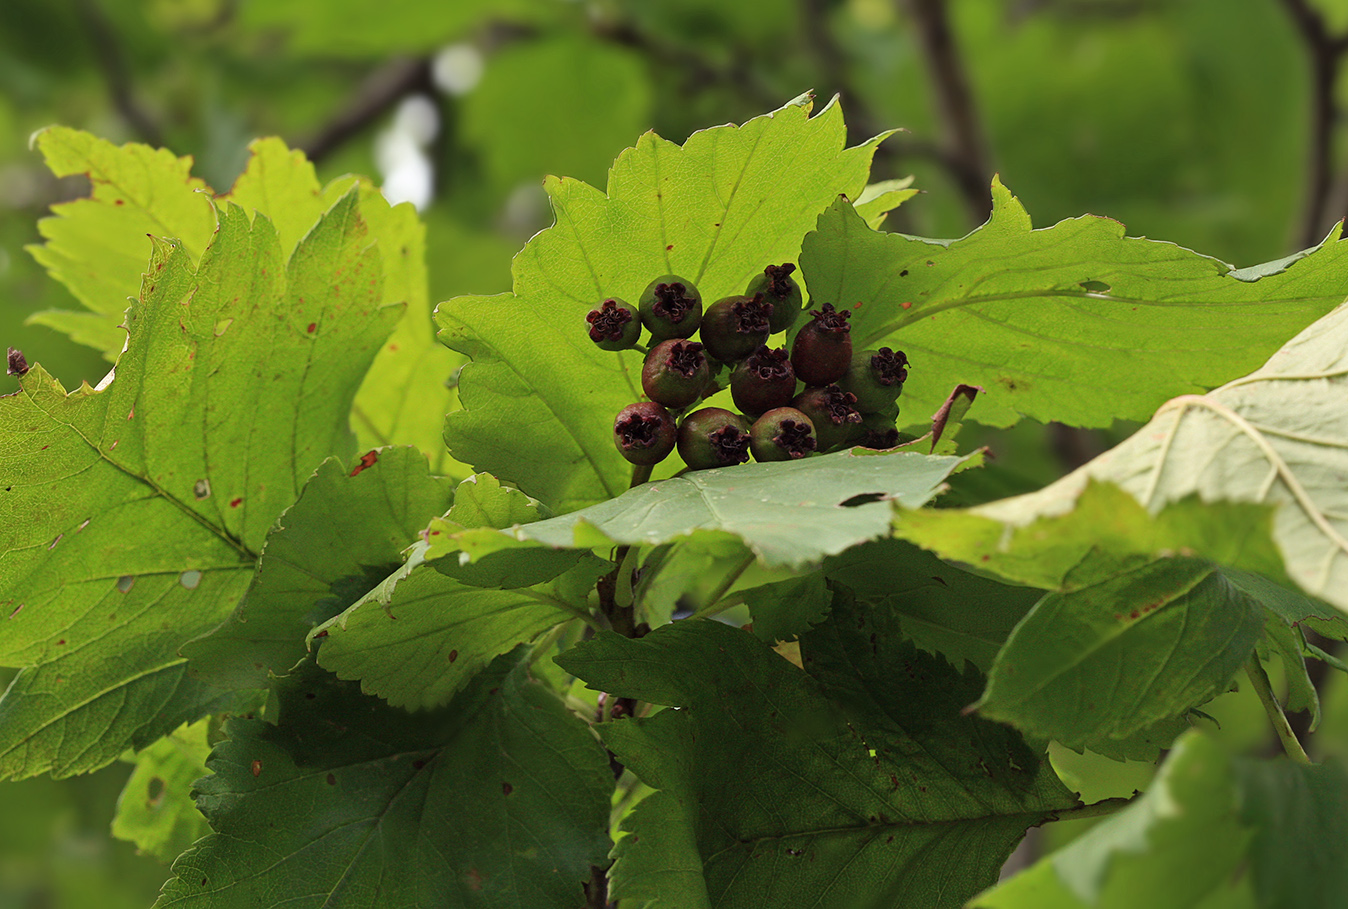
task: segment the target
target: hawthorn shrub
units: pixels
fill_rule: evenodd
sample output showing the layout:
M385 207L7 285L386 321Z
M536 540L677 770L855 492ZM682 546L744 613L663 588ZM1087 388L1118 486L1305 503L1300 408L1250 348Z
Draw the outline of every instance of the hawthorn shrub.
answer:
M513 293L429 303L418 216L354 177L320 187L310 164L276 140L260 140L235 186L215 194L170 153L53 127L35 140L55 175L88 174L93 194L56 207L33 254L87 309L43 318L116 358L105 381L69 391L18 350L8 360L22 387L0 401L0 660L19 671L0 703L0 776L70 776L133 760L113 830L174 864L156 907L847 907L1308 906L1348 902L1348 781L1338 763L1311 764L1282 710L1319 710L1304 657L1334 658L1306 641L1305 628L1343 640L1348 581L1348 248L1337 236L1293 257L1243 270L1088 215L1041 229L999 181L989 222L957 241L880 231L887 214L915 192L905 181L867 183L876 140L847 148L841 106L801 99L763 117L697 132L681 147L648 132L614 162L606 192L568 178L546 180L556 220L515 257ZM615 414L662 410L632 318L647 323L652 278L684 276L705 301L776 299L792 319L754 313L753 343L709 342L723 357L675 407L721 408L685 432L657 420L664 457L627 459ZM985 455L964 426L1007 427L1025 419L1084 427L1144 423L1115 448L1037 492L960 507L942 494L983 470ZM1286 754L1235 755L1213 736L1204 706L1239 682L1259 694ZM1148 790L1083 801L1067 767L1072 752L1159 765ZM1030 827L1099 816L1089 832L999 885L999 870ZM825 344L824 320L844 324L848 341L808 395L779 378ZM806 420L778 412L786 400L845 413L830 445L806 446ZM755 370L779 398L737 398L732 374ZM747 438L762 400L776 422Z

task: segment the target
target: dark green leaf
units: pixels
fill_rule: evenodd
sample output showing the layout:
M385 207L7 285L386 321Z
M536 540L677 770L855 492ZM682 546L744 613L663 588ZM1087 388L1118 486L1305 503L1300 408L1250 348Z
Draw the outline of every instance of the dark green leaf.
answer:
M215 774L199 783L198 804L216 831L178 859L156 909L284 905L297 909L342 906L530 907L572 909L582 904L581 884L608 849L607 822L612 780L605 755L585 726L510 657L503 657L481 674L448 707L416 715L397 710L306 664L279 684L280 714L276 723L235 718L227 724L229 739L216 747L207 765Z
M216 683L233 687L266 687L269 673L282 675L306 655L305 638L315 628L361 598L401 565L403 553L430 519L443 513L451 500L452 482L430 476L426 459L417 449L402 447L377 450L350 469L337 459L327 459L304 487L299 499L280 519L267 538L254 580L233 615L213 631L183 648L191 671Z
M1013 631L990 671L987 689L978 705L980 714L1015 725L1030 735L1054 739L1074 749L1092 748L1101 740L1117 742L1218 695L1251 654L1262 629L1262 610L1248 595L1228 583L1210 562L1178 558L1151 562L1066 593L1047 594Z
M807 675L751 635L713 621L689 620L665 626L636 641L604 633L560 656L558 662L596 688L679 708L642 719L615 721L601 730L609 747L645 782L661 790L630 819L614 873L616 896L653 896L669 878L672 905L737 907L854 906L954 906L990 881L1027 826L1074 802L1043 760L1010 729L959 712L982 688L976 673L958 674L949 665L899 640L893 617L874 618L843 599L826 622L801 638Z

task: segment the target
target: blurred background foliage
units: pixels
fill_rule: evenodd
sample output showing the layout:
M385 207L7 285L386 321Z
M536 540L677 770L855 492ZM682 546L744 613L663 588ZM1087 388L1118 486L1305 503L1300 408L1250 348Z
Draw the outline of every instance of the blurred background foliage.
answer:
M55 181L28 147L32 131L59 122L115 140L149 142L195 158L195 173L223 192L244 166L248 140L276 134L311 154L324 181L351 171L373 175L394 201L413 201L427 220L431 299L509 289L511 254L551 220L540 184L544 174L571 175L603 187L610 160L647 128L680 143L694 129L762 114L806 90L843 97L853 143L889 127L905 126L876 156L875 180L914 174L922 193L890 217L887 228L926 236L959 237L981 222L994 171L1024 201L1039 227L1088 212L1121 220L1131 234L1167 239L1242 267L1277 258L1319 240L1348 204L1348 182L1339 161L1347 0L387 0L3 0L0 4L0 333L70 386L99 380L109 365L99 354L29 320L34 313L79 305L25 253L49 204L82 194L81 180ZM125 766L72 782L32 781L0 785L0 908L148 906L165 870L106 834ZM1022 426L987 438L1000 464L957 491L966 501L1037 487L1109 442L1109 436ZM1063 753L1059 766L1095 799L1145 785L1149 770ZM1236 746L1249 747L1266 734L1262 711L1244 691L1215 701L1211 711ZM1335 680L1312 751L1348 755L1348 691Z

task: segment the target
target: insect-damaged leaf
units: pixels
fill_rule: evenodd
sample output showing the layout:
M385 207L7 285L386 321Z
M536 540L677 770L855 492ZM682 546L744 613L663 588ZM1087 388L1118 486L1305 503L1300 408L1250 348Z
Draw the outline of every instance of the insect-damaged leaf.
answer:
M285 262L271 224L231 206L221 211L219 232L197 266L180 244L158 240L139 302L126 314L129 338L111 381L98 391L85 386L70 394L38 366L23 376L20 392L0 399L0 491L8 517L0 526L0 588L9 600L0 663L24 668L0 702L0 776L63 775L94 769L208 711L226 708L222 692L185 676L178 646L222 621L244 592L267 531L324 457L353 451L345 417L362 376L400 311L380 304L380 252L371 247L354 192L341 198Z
M657 789L629 819L613 871L615 897L664 898L668 886L671 906L953 906L996 879L998 868L1028 826L1075 802L1042 759L1012 729L960 713L983 687L976 671L959 672L901 639L896 618L883 609L856 609L845 596L835 601L830 618L801 637L802 672L749 633L706 619L675 622L634 641L605 633L565 653L556 660L595 688L681 708L603 725L605 743L645 782Z
M606 756L587 728L551 693L530 678L516 655L499 658L449 705L427 713L410 713L391 707L307 663L278 684L279 714L275 723L235 718L227 724L228 739L216 747L206 765L215 774L200 782L196 800L215 830L176 861L156 909L282 904L300 909L329 906L572 907L582 904L581 883L608 850L607 824L612 781Z

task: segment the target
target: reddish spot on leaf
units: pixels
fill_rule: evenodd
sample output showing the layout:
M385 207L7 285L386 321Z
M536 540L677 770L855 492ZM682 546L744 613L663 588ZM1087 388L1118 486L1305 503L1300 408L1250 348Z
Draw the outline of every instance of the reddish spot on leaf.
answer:
M388 348L390 352L396 352L399 348L397 344L390 344Z
M125 204L123 199L116 199L113 203L117 206L121 206Z
M58 646L62 646L66 644L66 640L64 639L60 639L56 642Z
M860 302L855 303L853 307L854 310L859 310L864 305L862 301L858 301Z
M673 245L667 245L666 250L668 251L672 251L674 247Z
M207 878L203 877L201 880L201 886L207 886L208 880Z
M449 662L452 663L456 661L458 656L458 652L457 649L452 649L449 654L448 657Z
M466 876L468 885L471 890L477 891L481 890L484 879L483 875L475 869L469 869Z
M414 769L418 770L422 769L425 765L425 761L418 759L413 761L412 765Z
M25 605L21 603L9 614L9 618L13 618L17 616L24 606Z
M129 412L126 418L129 421L135 418L135 414L134 405Z
M513 791L513 786L507 782L503 782L502 787L503 795L509 796Z
M912 308L912 301L905 301L901 303L901 308L905 310Z
M1140 614L1141 614L1139 610L1135 609L1130 612L1130 618L1135 619L1139 618Z
M229 502L230 506L236 508L242 503L243 499L242 497L237 497Z
M328 773L326 779L328 785L336 785L336 780L335 775L332 773Z
M328 629L323 629L325 630L320 631L314 635L315 639L327 637L329 633Z
M350 476L355 477L364 470L373 466L378 460L378 454L374 449L360 456L360 463L351 471Z
M253 776L256 777L260 776L262 769L262 762L259 760L253 760L251 764L251 771Z
M307 328L307 332L311 333L315 332L317 327L316 323L310 322Z

